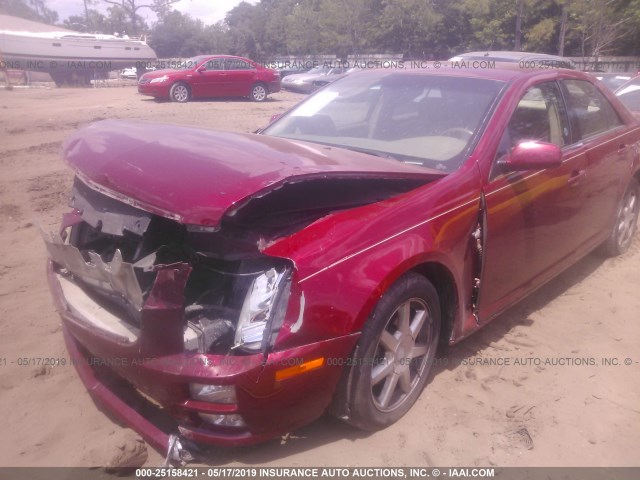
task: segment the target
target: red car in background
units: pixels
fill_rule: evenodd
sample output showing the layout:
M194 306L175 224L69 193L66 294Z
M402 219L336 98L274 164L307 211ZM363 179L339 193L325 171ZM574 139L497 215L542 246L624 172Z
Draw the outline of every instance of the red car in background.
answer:
M257 134L219 132L188 127L137 122L103 121L82 129L65 143L64 156L76 175L70 212L63 217L60 233L45 237L50 258L48 275L73 363L93 396L156 447L176 457L186 441L232 446L259 442L311 422L328 409L355 426L369 430L384 428L401 418L416 401L428 380L438 342L456 344L596 248L611 256L625 252L633 241L638 216L640 169L640 126L612 93L586 74L571 70L521 70L507 69L374 70L354 73L324 87ZM153 423L159 411L174 423Z
M156 70L145 74L138 81L138 92L142 94L183 103L195 98L234 97L249 97L252 101L260 102L265 101L269 94L280 91L280 75L278 71L267 68L247 58L223 55L207 56L199 56L177 63L177 68L173 69Z

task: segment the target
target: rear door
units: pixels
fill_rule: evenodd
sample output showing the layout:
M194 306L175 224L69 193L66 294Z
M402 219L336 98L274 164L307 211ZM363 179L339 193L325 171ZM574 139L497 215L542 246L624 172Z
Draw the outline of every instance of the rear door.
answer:
M574 130L579 136L587 157L587 193L585 199L585 208L588 213L588 217L581 229L587 240L595 246L608 235L615 219L620 198L627 185L628 177L624 172L629 172L633 158L632 140L629 136L627 127L607 98L598 89L595 85L585 80L567 79L560 82L565 91Z

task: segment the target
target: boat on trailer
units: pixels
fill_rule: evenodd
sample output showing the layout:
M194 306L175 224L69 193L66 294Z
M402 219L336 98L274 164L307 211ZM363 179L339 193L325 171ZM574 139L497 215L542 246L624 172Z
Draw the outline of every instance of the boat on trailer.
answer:
M146 67L157 59L155 52L141 37L129 37L125 35L111 35L82 33L29 21L17 19L24 29L6 28L6 22L0 22L0 49L4 68L22 70L47 72L58 85L68 83L90 83L90 79L103 78L109 71L132 67ZM39 28L31 27L25 24L37 24ZM34 31L46 27L48 31Z

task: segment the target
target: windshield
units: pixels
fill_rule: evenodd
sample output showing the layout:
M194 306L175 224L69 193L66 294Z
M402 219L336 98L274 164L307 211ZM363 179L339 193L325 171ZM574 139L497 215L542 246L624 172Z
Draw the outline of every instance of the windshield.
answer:
M331 69L331 67L325 65L323 66L318 66L314 67L306 72L304 73L308 75L315 74L321 74L329 72Z
M263 134L336 146L449 172L458 168L468 154L473 141L504 83L494 80L438 75L378 71L355 73L333 83L309 98L263 131Z

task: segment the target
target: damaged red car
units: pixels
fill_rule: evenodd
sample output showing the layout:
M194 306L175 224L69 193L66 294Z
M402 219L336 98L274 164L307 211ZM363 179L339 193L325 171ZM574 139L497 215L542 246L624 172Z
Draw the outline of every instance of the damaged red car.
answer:
M412 407L427 382L438 343L457 343L597 247L612 255L623 253L633 241L638 213L640 127L615 97L581 73L568 70L521 71L517 69L461 70L384 70L355 73L324 88L254 135L139 122L103 121L80 130L65 143L64 156L76 175L70 205L59 233L46 235L51 289L61 315L67 347L80 376L95 399L159 449L172 451L191 442L232 446L260 442L309 423L328 410L359 428L380 429L400 419Z

